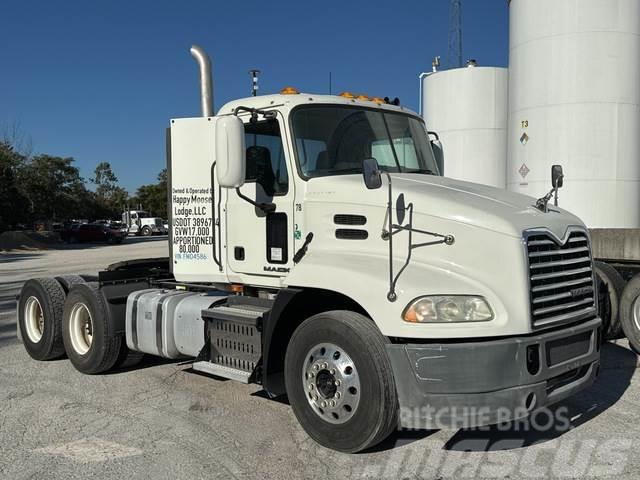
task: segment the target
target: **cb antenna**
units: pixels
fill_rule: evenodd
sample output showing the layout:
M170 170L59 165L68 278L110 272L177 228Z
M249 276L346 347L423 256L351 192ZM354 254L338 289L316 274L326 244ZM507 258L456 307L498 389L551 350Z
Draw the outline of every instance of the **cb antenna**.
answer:
M258 86L258 75L261 73L259 69L252 69L248 71L252 78L252 96L257 96Z

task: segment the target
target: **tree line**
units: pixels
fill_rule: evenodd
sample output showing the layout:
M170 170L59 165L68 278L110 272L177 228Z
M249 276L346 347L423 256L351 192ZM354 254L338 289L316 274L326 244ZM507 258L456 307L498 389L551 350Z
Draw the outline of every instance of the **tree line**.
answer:
M45 154L32 155L15 146L17 142L6 139L0 140L0 231L11 229L19 225L31 225L35 222L61 222L73 219L120 219L125 208L137 209L140 205L155 216L167 218L167 174L165 168L158 174L157 183L140 186L132 197L120 184L108 161L97 164L91 179L83 179L72 157L62 157Z

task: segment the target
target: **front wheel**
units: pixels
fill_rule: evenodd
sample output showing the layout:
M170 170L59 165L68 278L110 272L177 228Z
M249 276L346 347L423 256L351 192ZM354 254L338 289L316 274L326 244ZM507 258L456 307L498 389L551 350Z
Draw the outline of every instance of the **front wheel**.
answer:
M148 237L146 236L151 236L153 232L152 231L150 227L146 226L144 227L143 227L141 232L142 236Z
M638 274L630 280L623 291L620 304L620 317L623 330L633 349L636 353L640 354L640 274Z
M386 351L386 340L371 320L357 313L348 311L331 311L316 315L303 322L293 334L288 347L285 360L285 378L288 397L298 421L308 434L321 445L340 451L351 453L361 451L384 440L397 425L398 403L392 370Z

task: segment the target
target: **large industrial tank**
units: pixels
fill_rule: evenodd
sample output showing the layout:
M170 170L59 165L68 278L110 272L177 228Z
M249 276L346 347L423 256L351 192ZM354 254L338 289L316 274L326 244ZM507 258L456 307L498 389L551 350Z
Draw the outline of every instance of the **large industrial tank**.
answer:
M471 63L468 67L440 71L421 75L421 111L429 130L437 132L443 145L444 151L445 176L498 187L505 189L507 120L507 105L508 73L506 68L486 67L479 67Z
M640 227L640 0L510 0L509 102L508 155L507 183L510 190L538 197L550 190L550 170L553 163L564 166L565 181L559 195L559 205L579 215L589 227Z

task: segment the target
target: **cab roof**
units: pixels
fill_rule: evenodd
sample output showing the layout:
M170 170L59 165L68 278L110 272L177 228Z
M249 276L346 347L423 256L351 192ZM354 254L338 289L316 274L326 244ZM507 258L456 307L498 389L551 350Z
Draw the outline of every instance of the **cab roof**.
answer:
M397 106L385 103L379 103L374 101L354 98L349 98L337 95L327 95L313 94L300 92L296 94L274 94L259 96L254 96L231 101L227 103L219 109L216 115L225 115L232 114L237 107L241 106L250 108L265 109L277 107L284 107L290 110L299 105L324 104L359 106L384 110L388 111L405 113L418 116L417 113L401 105Z

